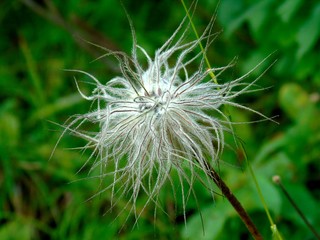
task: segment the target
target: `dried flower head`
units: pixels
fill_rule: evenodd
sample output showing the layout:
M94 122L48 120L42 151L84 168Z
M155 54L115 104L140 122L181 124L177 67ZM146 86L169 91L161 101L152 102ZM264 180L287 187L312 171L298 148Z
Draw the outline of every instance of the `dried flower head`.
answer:
M118 59L122 75L114 78L103 84L94 76L86 72L78 70L71 70L88 76L95 82L95 88L90 96L84 94L78 89L84 99L97 102L97 109L82 115L78 115L66 125L66 130L89 141L85 148L91 147L94 149L90 159L94 159L91 169L100 169L96 177L104 178L108 176L113 176L113 182L98 193L108 190L112 192L112 199L118 199L126 194L130 195L130 200L127 206L136 213L136 201L139 194L143 191L148 197L146 204L152 201L157 203L159 192L166 181L171 182L171 172L174 168L180 178L183 199L190 194L190 190L199 170L207 172L206 164L214 165L219 160L219 155L224 147L224 131L232 131L229 119L219 108L223 105L230 105L257 113L253 110L232 101L238 95L251 91L249 89L258 79L249 84L242 83L249 73L239 78L224 84L216 83L208 76L210 72L215 72L217 78L229 66L215 69L204 69L204 52L193 53L200 41L206 41L205 52L216 35L211 33L213 22L213 18L199 39L185 43L188 27L183 31L184 20L170 38L155 53L153 58L141 47L137 45L135 34L132 30L134 42L131 57L121 52L115 52L105 49L107 53L103 56L112 55ZM81 126L86 122L99 124L100 128L98 132L81 131ZM147 60L147 67L142 66L139 62L137 55L139 50ZM188 69L196 59L200 59L199 67L194 73ZM186 192L183 188L183 181L187 182L190 187Z

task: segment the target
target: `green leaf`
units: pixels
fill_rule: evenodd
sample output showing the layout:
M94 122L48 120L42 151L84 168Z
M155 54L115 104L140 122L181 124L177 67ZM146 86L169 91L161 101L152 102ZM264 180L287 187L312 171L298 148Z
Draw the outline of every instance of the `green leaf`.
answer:
M303 213L310 222L318 230L320 226L320 210L318 202L314 198L310 193L306 187L301 184L297 183L284 183L285 188L292 198L298 207ZM294 209L287 199L283 202L282 209L282 215L290 219L294 220L294 222L298 223L302 226L305 225L302 219Z
M278 191L272 182L271 179L261 174L260 170L256 175L261 191L269 209L278 215L280 213L281 205L282 201ZM259 210L263 210L264 208L262 204L257 191L250 177L250 182L245 186L235 191L235 194L242 204L247 211ZM267 217L265 214L265 218L267 222Z
M29 240L33 239L33 229L34 231L32 224L19 220L14 220L2 225L2 227L0 229L0 239L11 240Z
M257 175L266 177L269 181L275 175L280 175L284 178L286 178L291 179L293 175L293 170L289 170L292 169L292 161L287 154L283 151L280 151L273 155L270 154L265 160L263 163L259 163L254 165L254 169L255 169Z
M183 239L211 240L216 240L222 230L225 223L228 217L232 216L232 208L229 207L228 203L224 201L221 201L208 207L201 210L202 217L200 214L196 214L188 219L186 226L182 230L182 235Z
M262 26L270 15L270 9L271 5L273 2L273 0L266 0L264 1L259 1L254 5L250 8L248 10L245 14L246 15L246 19L248 20L251 27L251 29L254 34L258 34L259 31L264 31L264 28L263 30Z
M0 144L4 146L13 146L17 145L19 140L20 134L20 122L18 118L14 115L10 113L5 113L0 116Z
M236 28L240 26L240 25L245 19L244 15L242 14L245 9L245 8L244 4L242 0L241 1L225 0L220 3L219 11L218 12L218 16L219 20L221 23L226 29L226 35L230 35Z
M277 10L277 12L279 16L282 20L282 21L287 22L289 21L298 9L301 4L303 3L302 0L287 0L281 4Z
M306 93L302 87L297 84L293 83L289 83L282 86L279 93L279 100L283 110L287 113L289 117L295 120L299 119L301 115L303 113L309 102L308 94Z
M313 47L318 39L320 32L320 4L317 4L314 9L311 16L302 26L297 34L297 41L299 46L297 54L297 57L300 58L308 51Z

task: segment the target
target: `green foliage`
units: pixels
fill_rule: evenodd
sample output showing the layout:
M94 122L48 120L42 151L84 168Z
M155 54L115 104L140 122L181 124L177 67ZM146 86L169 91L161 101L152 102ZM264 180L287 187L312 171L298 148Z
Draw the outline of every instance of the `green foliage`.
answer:
M194 189L197 200L191 196L187 206L187 220L184 224L179 190L175 197L170 190L165 189L160 197L163 210L157 209L155 218L152 204L147 207L135 226L135 218L127 211L122 212L126 204L127 195L118 200L117 207L110 211L111 194L107 192L90 200L99 190L99 179L87 179L88 166L78 172L91 153L67 149L84 146L85 142L67 135L55 147L63 128L51 122L62 124L71 114L87 112L91 107L76 93L73 75L62 69L81 69L91 72L104 83L118 74L116 62L113 58L92 62L102 51L92 46L83 39L114 49L130 53L132 41L129 25L124 11L119 1L34 1L47 12L42 15L30 9L21 1L3 0L0 4L0 101L0 239L202 239L233 239L248 238L248 233L228 202L217 194L214 200L200 183L196 183ZM319 102L320 76L319 40L320 32L320 1L288 0L284 1L268 0L221 0L218 6L215 31L224 30L210 48L208 58L212 66L222 66L228 64L235 56L239 56L237 66L223 75L217 81L226 82L245 73L271 53L275 52L268 61L278 60L257 84L271 88L240 97L237 101L244 102L268 116L277 116L278 125L271 122L264 122L247 125L236 125L235 130L243 142L269 208L284 239L313 239L312 235L290 205L280 190L270 179L275 175L280 175L288 191L314 227L320 229L320 163L320 106ZM133 22L139 43L151 53L167 39L179 24L185 13L180 1L123 1ZM248 211L266 239L271 238L270 226L240 151L235 147L225 149L219 167L222 176ZM201 0L192 16L198 32L202 31L215 11L218 1ZM233 121L249 121L260 120L258 116L236 109L229 109ZM90 92L90 85L80 83L84 92ZM233 136L227 135L225 141L234 146ZM261 69L252 74L251 81L266 68ZM142 206L146 198L142 194L137 205ZM105 186L113 179L105 178ZM54 154L50 160L51 153L55 148Z

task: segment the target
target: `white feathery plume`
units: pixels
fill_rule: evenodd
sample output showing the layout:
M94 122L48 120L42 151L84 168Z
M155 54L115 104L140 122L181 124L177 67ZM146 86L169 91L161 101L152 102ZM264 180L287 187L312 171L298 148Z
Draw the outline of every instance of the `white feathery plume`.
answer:
M192 185L198 174L199 170L207 173L206 163L212 166L218 162L220 153L224 150L224 134L226 130L232 133L231 123L226 115L220 109L222 105L229 105L250 111L266 117L258 112L233 101L238 95L253 91L249 89L260 77L248 84L242 81L262 63L243 76L224 84L216 84L207 76L213 71L217 77L229 66L213 69L204 69L204 54L200 51L190 58L191 53L198 47L200 41L206 41L206 51L216 35L211 33L214 20L213 18L198 40L184 43L189 27L182 31L184 20L170 38L156 52L152 59L143 48L137 45L133 29L133 48L131 57L121 52L115 52L105 49L107 53L101 57L112 55L118 59L122 76L115 77L104 84L91 74L80 70L70 70L86 75L93 80L95 87L91 95L87 96L78 89L83 98L97 103L97 109L82 115L78 115L65 126L65 130L87 140L88 144L84 147L94 149L90 158L86 161L85 166L92 159L91 171L100 167L99 175L92 177L99 177L103 180L107 175L113 178L113 183L102 189L99 193L109 190L115 200L111 207L115 205L118 199L130 193L130 200L127 206L137 215L136 203L139 193L148 194L148 200L145 205L152 201L158 203L158 195L165 182L170 181L172 186L171 172L174 168L180 179L183 203L185 210L186 199L192 190ZM82 131L81 126L87 122L99 125L99 132ZM148 62L146 68L138 62L137 51L141 51ZM197 59L201 60L197 71L191 72L188 68ZM183 188L183 180L191 186L186 192Z

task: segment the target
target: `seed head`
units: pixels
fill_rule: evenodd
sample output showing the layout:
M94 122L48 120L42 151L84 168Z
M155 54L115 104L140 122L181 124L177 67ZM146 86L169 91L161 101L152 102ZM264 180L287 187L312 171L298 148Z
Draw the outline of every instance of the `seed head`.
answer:
M96 109L83 115L78 115L66 126L66 130L88 140L86 148L93 147L93 153L88 161L93 158L92 169L100 168L99 173L95 177L103 178L112 176L113 182L104 188L99 193L109 190L115 200L129 195L128 207L136 213L136 202L139 194L143 193L149 196L145 206L151 201L157 204L158 200L158 195L166 180L175 188L171 178L171 171L175 170L180 179L184 205L185 197L189 195L194 181L197 177L199 171L207 172L206 164L216 164L224 147L224 135L226 131L232 132L230 120L219 108L223 105L229 105L248 110L260 114L253 110L231 101L239 95L251 91L249 89L258 79L249 84L242 83L248 74L227 83L221 84L215 83L208 75L213 71L218 78L223 70L231 66L212 69L204 69L204 52L194 53L200 41L206 41L205 52L216 35L211 33L213 23L213 19L198 40L184 43L188 29L182 30L185 23L181 23L179 27L162 47L156 51L152 59L142 47L137 45L135 35L133 30L133 48L131 57L121 52L115 52L105 49L107 53L103 56L112 55L118 59L122 76L115 77L103 84L91 74L78 70L72 70L89 76L95 82L95 88L90 96L83 94L78 86L79 91L84 98L97 103ZM82 131L81 126L86 122L99 124L99 132ZM138 60L137 54L139 50L147 61L147 67L142 66ZM189 65L197 59L199 63L197 70L192 71ZM185 192L182 182L187 181L190 188ZM113 201L112 206L118 201Z

